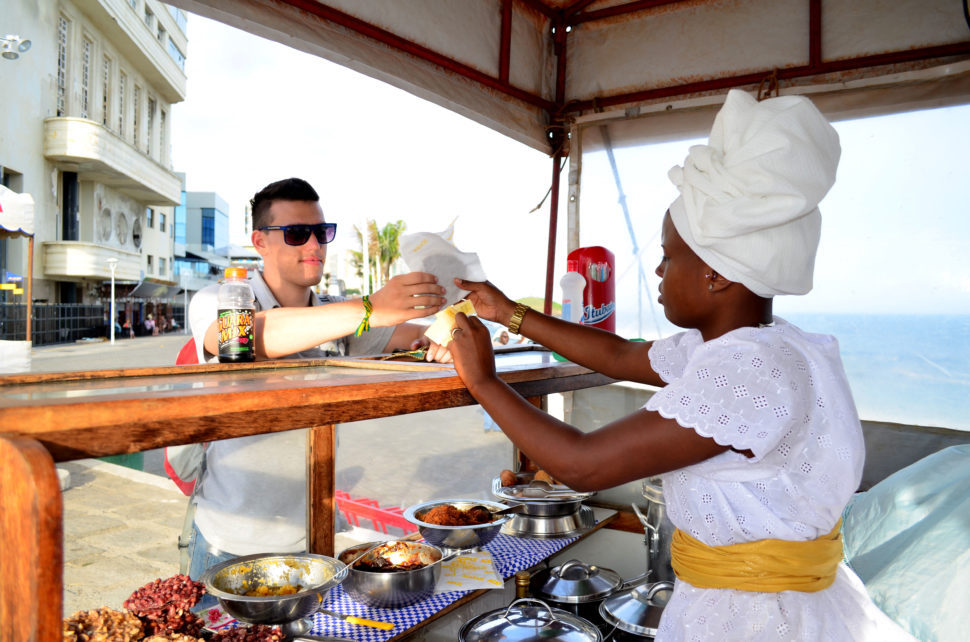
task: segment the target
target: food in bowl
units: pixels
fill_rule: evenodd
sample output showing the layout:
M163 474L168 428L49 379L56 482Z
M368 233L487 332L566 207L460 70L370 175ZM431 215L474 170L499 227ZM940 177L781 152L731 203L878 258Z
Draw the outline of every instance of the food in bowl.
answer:
M245 592L243 595L248 596L276 596L296 594L305 588L300 585L271 585L263 584L254 589Z
M434 563L440 559L440 553L435 549L416 543L405 541L393 541L382 544L371 550L352 564L352 569L375 572L393 572L419 569ZM357 548L346 551L338 558L345 563L352 561L363 549Z
M433 507L422 515L422 521L431 524L445 526L462 526L486 524L492 522L494 517L489 510L481 506L476 506L466 509L462 509L450 504L443 504Z

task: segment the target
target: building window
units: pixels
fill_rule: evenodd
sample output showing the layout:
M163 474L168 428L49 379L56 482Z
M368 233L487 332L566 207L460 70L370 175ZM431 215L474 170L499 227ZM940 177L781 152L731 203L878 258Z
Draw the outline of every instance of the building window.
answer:
M154 134L154 121L156 106L156 102L154 98L149 97L147 101L147 120L146 151L150 156L152 153L152 145Z
M167 164L169 153L167 138L167 116L166 112L163 108L160 112L160 128L159 137L160 141L159 148L159 159L163 165Z
M150 30L154 30L155 17L154 13L150 10L146 4L144 11L144 21L146 25Z
M102 82L103 86L102 101L102 125L109 128L110 116L110 102L111 88L110 84L111 76L111 60L106 55L103 59Z
M166 214L163 212L159 212L159 228L158 228L160 232L166 232Z
M169 12L182 32L186 34L187 22L186 14L182 10L170 5L166 5Z
M154 228L154 210L151 208L146 208L145 212L146 216L146 223L148 228Z
M67 72L68 50L68 39L70 23L64 16L59 16L58 20L57 35L57 103L56 116L65 116L67 109L66 101L67 97Z
M156 37L159 43L164 43L166 34L165 30L162 26L160 22L158 23Z
M133 145L137 148L139 141L139 127L140 123L139 119L140 111L140 105L141 89L139 86L135 85L133 89L133 116L132 120L133 132Z
M81 109L80 116L85 119L89 118L90 96L90 78L91 56L93 43L85 37L82 43L81 93Z
M150 255L146 255L146 274L153 274L154 272L153 259L152 255L148 254Z
M132 9L137 10L137 0L128 0L128 4L130 5Z
M215 243L215 208L201 208L202 218L202 233L201 238L202 244L214 247Z
M159 275L164 277L167 273L167 260L163 257L159 257Z
M170 55L180 67L184 72L185 66L185 56L172 40L170 37L168 40L168 51Z
M126 132L125 127L125 108L126 110L125 98L127 79L126 72L120 71L119 76L118 107L118 132L120 136L125 137Z

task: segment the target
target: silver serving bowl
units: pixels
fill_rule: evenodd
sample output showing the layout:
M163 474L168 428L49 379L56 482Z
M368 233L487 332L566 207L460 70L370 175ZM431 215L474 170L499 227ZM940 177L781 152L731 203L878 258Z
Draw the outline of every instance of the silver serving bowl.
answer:
M380 608L399 608L412 605L428 597L433 593L441 571L442 564L458 554L445 555L439 548L425 543L400 540L393 540L386 542L371 542L355 545L341 551L336 558L345 564L349 564L347 577L341 587L353 599L368 606ZM427 559L428 563L419 568L405 570L401 569L389 570L370 570L366 567L358 568L359 563L350 564L360 555L378 544L405 543L417 556Z
M483 546L491 541L499 532L510 517L509 515L498 516L491 522L479 525L455 526L444 526L423 522L423 516L435 506L450 505L461 510L467 510L473 506L480 505L494 511L508 508L505 504L484 500L460 499L452 500L439 500L427 502L413 506L405 510L404 517L417 526L421 535L429 543L447 549L468 550Z
M208 593L216 597L225 611L238 620L253 624L287 624L310 616L319 608L328 592L347 577L347 566L333 558L317 554L294 553L290 554L256 554L235 558L208 568L201 579ZM246 596L247 592L257 591L262 587L278 587L283 586L299 587L298 592L284 595Z

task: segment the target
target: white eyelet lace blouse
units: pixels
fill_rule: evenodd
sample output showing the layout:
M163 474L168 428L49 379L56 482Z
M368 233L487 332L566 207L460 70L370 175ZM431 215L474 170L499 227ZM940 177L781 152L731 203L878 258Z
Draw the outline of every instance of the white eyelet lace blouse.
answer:
M696 329L655 342L650 351L651 365L668 385L652 397L645 407L723 445L754 453L752 458L730 450L701 463L661 476L667 513L674 525L708 545L717 546L764 539L809 540L830 532L861 481L864 447L861 428L834 337L807 333L777 317L773 327L742 328L705 343ZM873 640L912 639L873 604L857 576L842 563L834 584L824 591L767 593L719 589L699 589L679 580L664 613L656 640L662 641Z

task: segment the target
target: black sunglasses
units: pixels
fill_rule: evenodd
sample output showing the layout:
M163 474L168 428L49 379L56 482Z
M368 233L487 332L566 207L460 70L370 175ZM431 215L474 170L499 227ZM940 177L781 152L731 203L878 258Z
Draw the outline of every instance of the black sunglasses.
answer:
M320 245L328 244L333 241L336 235L337 223L320 223L311 225L305 224L299 224L279 226L267 226L259 228L259 231L274 230L282 230L284 242L288 245L295 246L301 246L309 240L311 231Z

